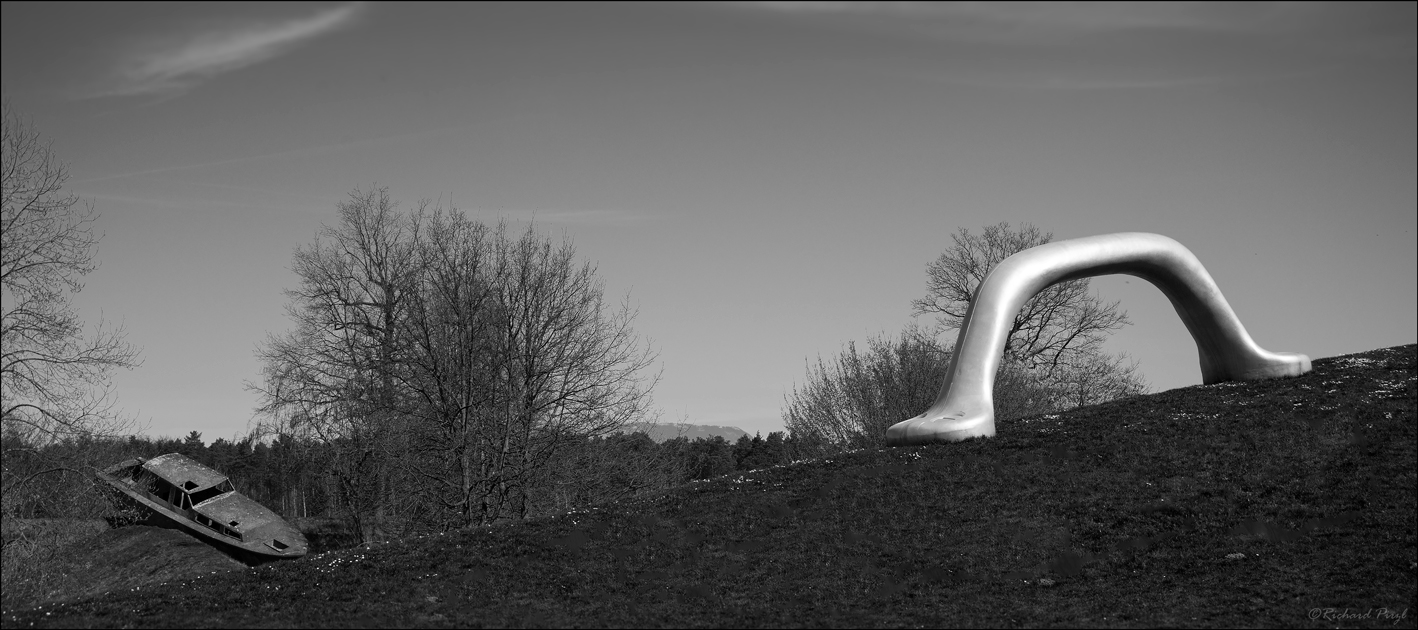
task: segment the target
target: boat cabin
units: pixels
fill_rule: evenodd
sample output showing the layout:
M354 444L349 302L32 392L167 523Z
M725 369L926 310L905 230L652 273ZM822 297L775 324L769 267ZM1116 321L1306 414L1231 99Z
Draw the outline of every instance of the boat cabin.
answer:
M171 509L221 534L237 540L243 540L241 523L238 514L224 515L220 509L221 498L236 490L228 478L180 454L173 453L149 459L141 467L135 479L135 487L146 493L151 499L165 504ZM223 521L222 516L230 516L230 521Z

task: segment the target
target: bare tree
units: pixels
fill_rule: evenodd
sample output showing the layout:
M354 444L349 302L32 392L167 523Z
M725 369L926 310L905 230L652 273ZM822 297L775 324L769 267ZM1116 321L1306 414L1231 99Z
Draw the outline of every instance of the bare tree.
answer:
M0 414L6 427L38 442L121 430L123 423L114 415L110 395L112 369L137 367L137 350L125 343L122 329L99 324L92 335L85 336L83 323L70 303L70 295L83 289L82 278L97 268L95 252L100 237L92 229L97 217L91 205L62 190L68 175L66 166L57 160L37 130L13 111L7 98L3 106L3 146L0 150L0 169L3 173L3 209L0 220L0 285L3 289L3 312L0 316Z
M938 344L928 333L909 326L895 341L884 336L868 339L866 352L860 352L852 342L830 364L819 358L816 366L809 365L807 381L801 388L795 387L787 400L783 414L785 425L802 449L811 454L824 455L843 449L879 446L884 443L886 429L895 423L917 415L934 401L949 363L950 351Z
M515 508L515 517L525 517L535 476L557 450L586 436L605 436L628 423L645 419L656 376L646 380L640 376L656 359L648 345L642 346L632 326L636 314L625 301L617 309L605 305L603 285L593 265L576 263L574 246L565 239L558 245L536 233L531 225L514 241L501 225L494 240L497 312L494 327L496 384L488 431L498 471L494 495L500 504Z
M379 536L390 496L390 462L395 458L402 437L397 380L401 322L418 279L407 220L400 215L386 188L354 192L339 207L341 221L337 228L326 227L311 246L297 249L293 266L301 286L286 293L291 299L287 312L298 326L285 335L271 337L257 352L264 365L264 384L251 387L263 397L260 412L285 422L280 429L295 435L310 435L335 448L331 473L337 478L348 514L366 540Z
M590 265L577 265L569 242L557 248L530 228L520 239L509 238L504 224L492 230L455 211L415 214L422 283L412 298L408 321L405 382L410 392L408 414L416 419L414 455L407 460L422 481L418 492L444 513L434 520L453 527L525 516L547 480L546 469L554 454L642 417L647 396L637 374L653 359L646 349L641 349L629 326L632 314L626 308L615 314L602 307L600 283Z
M1139 373L1136 361L1128 361L1126 354L1112 355L1101 353L1084 353L1070 358L1067 364L1055 371L1049 382L1052 392L1062 408L1080 407L1145 393L1148 385Z
M645 418L653 381L640 376L655 358L633 333L630 307L607 308L594 267L577 263L569 241L557 246L530 228L519 238L510 237L504 224L492 230L457 211L430 209L426 203L410 214L399 214L384 189L355 194L341 208L341 226L325 230L314 245L296 251L295 267L301 287L289 292L295 330L272 338L257 352L265 364L264 384L250 386L264 397L260 412L275 419L278 431L316 438L332 447L350 518L364 525L365 538L381 536L369 526L397 514L400 524L429 530L526 516L546 477L543 470L558 450Z
M495 387L494 366L496 350L492 332L496 308L495 275L488 228L457 211L414 214L416 248L422 280L411 298L407 328L405 385L411 393L406 411L416 419L411 436L413 456L407 462L420 482L418 493L429 511L425 518L435 527L456 527L483 521L490 498L487 421Z
M111 464L112 449L94 437L117 434L131 424L113 411L111 376L113 369L137 367L138 350L125 343L122 329L99 323L90 335L69 300L83 287L82 278L97 268L95 252L100 236L94 233L94 208L63 188L69 173L36 129L12 109L9 99L4 100L0 151L1 195L0 226L0 448L0 515L4 519L3 574L0 579L7 594L46 565L41 559L58 548L60 530L29 528L14 521L13 517L98 517L109 506L91 473L95 467ZM53 492L56 483L65 487L65 492Z
M1087 278L1052 285L1027 302L1015 317L1008 336L1005 351L1006 358L1036 368L1052 369L1069 354L1099 350L1108 334L1130 323L1125 312L1118 311L1118 303L1104 303L1096 294L1089 294ZM1012 231L1008 222L986 227L981 235L974 235L962 227L953 237L955 245L927 266L928 288L926 297L912 301L915 314L939 314L942 326L957 331L964 321L979 286L994 267L1013 254L1052 241L1052 236L1027 223Z
M1025 402L997 398L997 404L1041 412L1103 401L1147 390L1134 364L1124 364L1122 357L1111 357L1102 350L1107 336L1130 323L1117 302L1108 303L1089 291L1088 278L1053 284L1028 301L1014 317L1005 346L1004 357L1008 367L999 377L1016 385L1004 389L1035 399L1047 392L1052 402L1037 401ZM943 328L957 331L966 318L979 286L998 264L1015 253L1052 241L1052 236L1027 223L1013 230L1007 222L987 227L978 236L963 228L953 236L954 246L928 265L927 296L913 301L914 314L937 314ZM996 411L998 416L1011 417L1013 413ZM1023 380L1033 380L1036 384L1026 386Z

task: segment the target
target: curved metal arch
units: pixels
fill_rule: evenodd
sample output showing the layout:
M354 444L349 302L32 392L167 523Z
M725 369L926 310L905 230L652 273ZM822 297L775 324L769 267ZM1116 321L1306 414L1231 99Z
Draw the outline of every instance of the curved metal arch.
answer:
M963 321L947 373L936 401L922 414L889 427L885 443L896 446L955 441L995 435L992 389L1012 320L1028 300L1047 287L1060 282L1099 275L1126 274L1143 278L1163 290L1197 343L1204 383L1295 376L1311 371L1310 359L1304 354L1268 352L1253 341L1202 264L1187 248L1169 237L1147 233L1116 233L1054 242L1019 252L1001 262L980 285Z

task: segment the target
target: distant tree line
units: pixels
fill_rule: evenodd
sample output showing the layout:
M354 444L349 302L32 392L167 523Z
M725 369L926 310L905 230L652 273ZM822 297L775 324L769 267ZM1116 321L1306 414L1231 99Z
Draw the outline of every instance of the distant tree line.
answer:
M134 457L149 458L169 453L180 453L229 476L239 491L287 518L326 518L346 520L350 507L339 487L338 471L333 469L340 446L284 434L265 440L254 435L230 440L221 437L207 445L196 430L184 438L132 436L67 438L43 444L30 444L15 430L0 435L7 456L7 473L21 476L44 475L55 461L89 461L87 468L62 471L47 483L27 485L28 492L7 497L7 515L20 518L97 517L113 513L101 494L91 494L87 481L93 470ZM783 432L743 437L733 443L721 437L692 439L678 438L656 444L645 432L583 438L567 443L534 478L527 516L555 514L616 500L660 492L681 484L736 472L786 464L801 457L801 446Z

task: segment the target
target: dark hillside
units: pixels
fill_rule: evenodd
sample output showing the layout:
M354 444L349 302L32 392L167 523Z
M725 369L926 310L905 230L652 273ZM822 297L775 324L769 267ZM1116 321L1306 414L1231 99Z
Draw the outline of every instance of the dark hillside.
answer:
M49 570L59 575L45 582L42 593L26 592L28 584L20 584L6 590L3 601L8 605L15 600L61 601L101 595L108 592L141 588L167 581L187 579L244 569L245 565L195 537L179 531L149 526L134 526L110 529L100 520L97 526L105 528L97 535L81 538L60 548Z
M409 626L634 626L669 627L1040 626L1415 627L1415 561L1418 377L1414 345L1314 361L1314 372L1294 379L1190 387L1001 425L998 438L947 445L868 451L694 483L655 497L547 519L325 554L298 561L109 595L38 610L4 611L4 627Z

